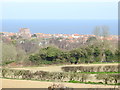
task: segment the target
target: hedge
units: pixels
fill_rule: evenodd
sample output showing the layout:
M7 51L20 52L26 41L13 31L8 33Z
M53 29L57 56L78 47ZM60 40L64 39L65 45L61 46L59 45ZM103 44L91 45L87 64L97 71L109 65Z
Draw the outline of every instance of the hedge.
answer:
M6 78L10 78L21 79L34 80L38 80L53 81L58 81L62 82L67 81L73 81L88 82L88 81L95 82L89 78L94 77L97 77L95 78L99 80L98 81L106 84L115 84L119 83L119 78L120 80L119 74L104 74L106 75L100 74L94 74L94 76L93 75L93 74L77 73L61 72L53 72L39 71L23 70L19 70L11 69L3 68L2 71L2 76L0 77ZM107 83L105 81L106 78L107 79ZM104 79L104 75L105 77Z
M103 66L70 66L62 67L62 70L65 72L119 72L120 68L120 65L107 65Z

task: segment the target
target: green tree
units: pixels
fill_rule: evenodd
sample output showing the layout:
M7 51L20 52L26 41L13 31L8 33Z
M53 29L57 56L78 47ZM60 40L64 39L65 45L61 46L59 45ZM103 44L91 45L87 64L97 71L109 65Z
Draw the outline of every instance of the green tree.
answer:
M108 50L105 50L105 57L106 61L109 61L113 59L113 55L112 51Z
M15 35L11 36L11 40L12 38L13 40L17 38L17 37L18 36Z
M120 50L118 48L115 52L115 53L114 57L115 61L120 62L119 59L120 61Z
M29 58L30 61L36 64L39 62L40 62L41 58L39 55L40 54L36 54L34 55L30 55Z
M34 34L30 37L38 37L36 36L38 35Z
M99 62L102 58L102 56L100 59L101 49L99 47L95 47L94 50L93 57L94 55L95 62Z
M61 50L57 49L59 48L52 47L48 47L43 49L44 54L41 55L47 56L46 57L45 56L46 60L51 61L55 60L61 53Z
M89 43L96 42L97 40L97 38L95 37L89 37L86 42Z

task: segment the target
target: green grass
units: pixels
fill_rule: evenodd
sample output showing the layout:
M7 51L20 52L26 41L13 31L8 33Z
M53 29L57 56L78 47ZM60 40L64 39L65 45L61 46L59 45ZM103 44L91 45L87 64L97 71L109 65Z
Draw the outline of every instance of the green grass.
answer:
M102 82L96 83L98 82L86 82L74 81L67 81L70 83L80 83L91 84L104 84Z

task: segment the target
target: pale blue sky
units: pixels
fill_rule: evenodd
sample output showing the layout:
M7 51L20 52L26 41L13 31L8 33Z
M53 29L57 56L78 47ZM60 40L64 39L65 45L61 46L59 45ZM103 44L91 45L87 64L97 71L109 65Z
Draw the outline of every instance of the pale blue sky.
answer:
M101 26L105 25L109 27L110 29L111 34L117 34L118 32L118 0L2 0L2 10L0 5L0 19L5 19L2 24L3 28L4 29L0 29L1 30L8 32L16 32L20 29L18 28L30 28L31 32L36 33L36 32L45 33L68 33L91 34L91 33L94 29L95 26ZM0 4L1 3L1 0L0 0ZM1 26L1 21L0 24Z
M117 5L118 3L114 1L110 2L104 2L104 0L100 2L93 2L95 1L89 2L74 2L74 0L71 2L39 2L34 2L34 0L30 0L33 2L27 2L21 1L23 2L13 2L15 1L9 2L3 2L2 5L2 15L1 13L3 19L84 19L82 20L87 19L118 19L118 7ZM19 1L21 0L17 0Z

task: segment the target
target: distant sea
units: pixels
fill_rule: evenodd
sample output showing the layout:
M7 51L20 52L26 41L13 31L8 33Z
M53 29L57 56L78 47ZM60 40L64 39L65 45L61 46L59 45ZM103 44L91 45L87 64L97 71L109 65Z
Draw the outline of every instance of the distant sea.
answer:
M76 33L81 34L92 34L92 32L95 28L97 26L108 26L110 30L110 34L115 35L119 34L118 33L118 20L79 20L81 19L77 20L67 20L63 19L59 20L47 20L40 19L36 20L2 20L2 31L5 32L19 32L17 31L21 28L29 28L32 33L43 33L58 34L58 33L61 34L72 34Z

